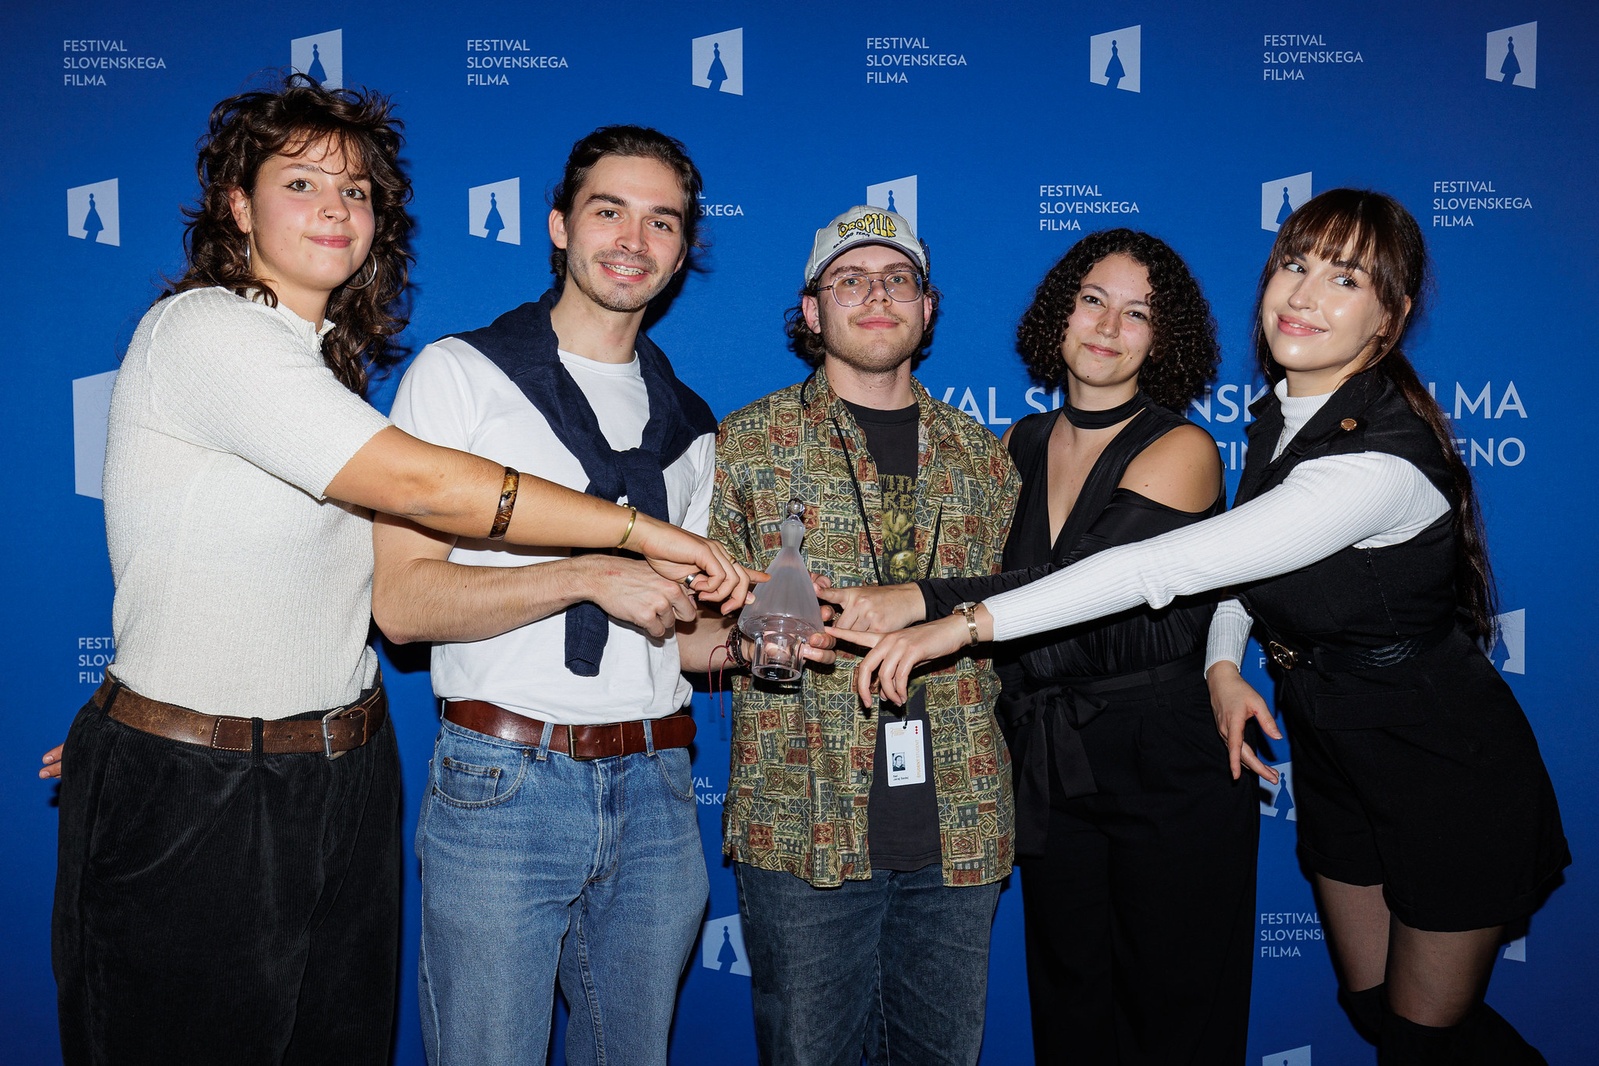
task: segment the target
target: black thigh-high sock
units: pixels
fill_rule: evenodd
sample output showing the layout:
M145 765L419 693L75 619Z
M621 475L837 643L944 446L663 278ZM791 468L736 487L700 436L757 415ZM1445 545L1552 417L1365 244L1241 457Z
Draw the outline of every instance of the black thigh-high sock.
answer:
M1504 1063L1510 1066L1548 1066L1547 1061L1538 1050L1531 1046L1509 1022L1485 1003L1478 1003L1463 1025L1468 1029L1471 1043L1481 1048L1482 1062Z
M1478 1004L1461 1023L1450 1027L1421 1026L1390 1011L1383 1014L1377 1066L1547 1066L1547 1060L1534 1048L1499 1014L1485 1004Z
M1385 984L1379 984L1370 988L1358 991L1351 991L1342 986L1338 989L1337 998L1358 1034L1369 1043L1376 1045L1380 1042L1382 1019L1385 1008L1384 1000Z

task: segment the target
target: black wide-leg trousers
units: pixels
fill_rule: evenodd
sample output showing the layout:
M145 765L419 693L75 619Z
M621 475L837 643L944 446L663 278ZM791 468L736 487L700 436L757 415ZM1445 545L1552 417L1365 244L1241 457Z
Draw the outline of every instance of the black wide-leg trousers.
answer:
M1260 819L1257 777L1247 772L1233 782L1201 680L1146 694L1146 699L1110 706L1080 731L1098 792L1051 805L1045 854L1020 859L1029 990L1036 1063L1052 1066L1239 1066L1246 1051L1254 942L1256 863Z
M399 764L393 730L387 722L370 742L331 761L323 755L217 751L153 736L120 724L90 702L75 719L64 752L52 944L64 1062L68 1064L219 1064L387 1064L392 1036L397 984L401 844Z

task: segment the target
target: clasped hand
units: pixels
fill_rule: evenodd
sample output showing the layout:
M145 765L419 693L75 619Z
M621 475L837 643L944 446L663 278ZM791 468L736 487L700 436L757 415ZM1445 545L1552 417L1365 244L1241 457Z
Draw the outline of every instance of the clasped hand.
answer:
M835 589L825 597L840 605L839 622L826 628L836 638L869 650L856 669L855 686L863 705L873 707L877 691L894 703L903 705L907 701L911 671L922 663L956 653L971 643L970 631L963 616L952 616L916 626L925 616L925 604L920 588L914 584L890 586ZM980 606L978 613L978 625L991 630L991 620Z

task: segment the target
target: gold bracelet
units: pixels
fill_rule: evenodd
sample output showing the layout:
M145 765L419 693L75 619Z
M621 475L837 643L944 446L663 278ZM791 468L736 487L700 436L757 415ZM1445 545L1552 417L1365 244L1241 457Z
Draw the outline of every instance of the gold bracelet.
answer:
M970 640L970 644L975 645L980 643L979 633L976 620L976 613L979 603L975 601L966 601L956 605L952 614L963 616Z
M620 548L626 545L635 526L636 520L638 516L638 508L635 506L629 506L630 517L626 527L617 547Z
M505 467L498 507L488 536L489 540L499 540L504 538L511 520L519 489L520 472L510 467Z

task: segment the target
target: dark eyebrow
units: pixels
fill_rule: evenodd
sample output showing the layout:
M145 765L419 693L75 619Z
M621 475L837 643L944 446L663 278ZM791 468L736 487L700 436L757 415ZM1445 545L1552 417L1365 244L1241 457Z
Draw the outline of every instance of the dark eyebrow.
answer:
M332 172L317 163L300 161L289 164L288 169L292 171L302 171L325 175L334 178L342 177L352 181L371 181L369 175L358 173L351 173L348 169L338 172Z
M1085 283L1080 286L1080 291L1083 289L1092 289L1099 293L1108 297L1110 293L1102 287L1093 283ZM1147 307L1150 305L1147 300L1140 298L1136 298L1128 301L1129 305L1135 304Z
M825 276L831 278L850 273L862 274L867 273L885 273L902 272L919 273L914 265L905 261L889 264L876 271L869 271L863 266L855 264L836 264L829 268Z
M613 194L601 192L593 192L586 198L585 205L597 202L607 203L620 207L625 207L629 205L624 199ZM684 217L682 209L665 205L656 205L648 209L649 214L667 216L681 221Z

